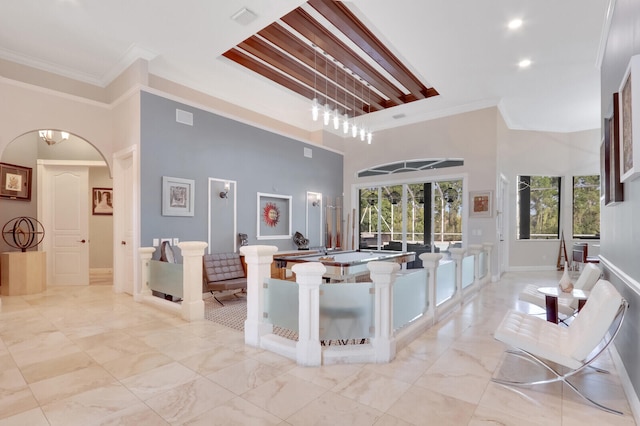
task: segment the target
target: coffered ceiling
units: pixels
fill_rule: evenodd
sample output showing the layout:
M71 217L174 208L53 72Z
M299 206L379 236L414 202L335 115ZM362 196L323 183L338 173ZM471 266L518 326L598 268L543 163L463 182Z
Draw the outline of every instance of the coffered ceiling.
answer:
M331 0L310 0L223 54L227 58L309 99L317 98L320 103L356 116L424 99L438 94L434 88L428 87L357 18L344 3Z
M608 11L614 0L454 0L361 0L341 1L319 0L185 0L31 0L0 2L0 58L104 87L137 58L147 59L150 73L301 129L313 131L323 127L310 119L310 100L315 96L355 113L367 112L362 117L374 131L496 105L510 128L568 132L600 127L600 73L598 68L602 33L606 35ZM256 18L244 24L231 18L246 7ZM515 31L506 26L512 18L521 18L524 24ZM517 64L526 57L532 61L529 67L521 70Z

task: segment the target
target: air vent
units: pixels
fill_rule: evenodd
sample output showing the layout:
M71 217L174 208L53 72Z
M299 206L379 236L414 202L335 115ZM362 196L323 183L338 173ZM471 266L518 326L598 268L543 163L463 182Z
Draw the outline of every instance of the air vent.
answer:
M191 126L193 126L193 115L191 112L183 111L185 110L176 109L176 121L179 123L185 124Z
M244 7L238 11L231 16L231 19L245 26L249 24L254 21L258 17L255 13L245 7Z

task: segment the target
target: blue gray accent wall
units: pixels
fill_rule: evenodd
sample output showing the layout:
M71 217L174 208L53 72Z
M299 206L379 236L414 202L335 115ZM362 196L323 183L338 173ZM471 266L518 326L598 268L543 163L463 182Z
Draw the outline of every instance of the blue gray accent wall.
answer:
M306 191L318 192L333 199L342 195L343 181L343 155L239 122L228 118L143 91L141 95L141 149L140 162L141 246L152 246L153 238L178 238L182 241L208 241L208 178L220 178L237 181L237 231L248 234L248 244L263 244L276 246L281 250L297 249L291 239L257 240L257 192L292 196L292 234L298 231L304 234L306 223ZM194 216L162 216L162 176L195 180L195 197ZM176 122L176 109L193 114L193 126ZM212 252L233 251L233 245L221 247L213 242ZM304 155L305 147L312 151L311 159ZM219 225L227 228L228 222ZM217 226L216 221L212 220L213 226Z
M640 206L640 179L624 182L624 201L615 205L601 207L601 244L600 251L605 277L613 283L630 303L630 307L627 317L615 344L637 395L640 394L640 322L640 263L638 259L640 251L640 229L638 217ZM611 115L612 110L613 94L618 92L631 57L640 53L640 4L637 0L616 0L601 69L601 109L603 118ZM636 130L636 123L634 123L634 135Z

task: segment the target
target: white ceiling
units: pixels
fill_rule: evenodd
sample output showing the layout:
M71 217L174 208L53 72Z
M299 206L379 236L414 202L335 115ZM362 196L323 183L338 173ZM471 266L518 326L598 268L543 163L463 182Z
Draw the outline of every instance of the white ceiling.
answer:
M510 128L518 129L570 132L600 127L600 73L598 67L601 40L606 24L610 0L353 0L346 3L373 32L429 86L435 87L439 96L369 114L367 123L374 131L497 104ZM304 129L313 130L319 125L310 119L310 102L219 56L224 52L303 3L298 0L29 0L0 2L0 57L102 86L106 85L134 60L140 57L148 59L150 72ZM258 19L245 27L229 18L243 6L258 14ZM508 20L520 17L525 23L517 32L507 29ZM522 71L517 64L523 58L531 58L532 66ZM394 119L400 113L404 118Z

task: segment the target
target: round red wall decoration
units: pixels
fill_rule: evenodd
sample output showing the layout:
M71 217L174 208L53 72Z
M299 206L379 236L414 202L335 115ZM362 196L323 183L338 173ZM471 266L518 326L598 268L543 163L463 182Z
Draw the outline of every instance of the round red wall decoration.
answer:
M265 206L263 210L263 219L266 224L271 227L274 227L279 223L280 213L279 209L275 203L268 202Z

